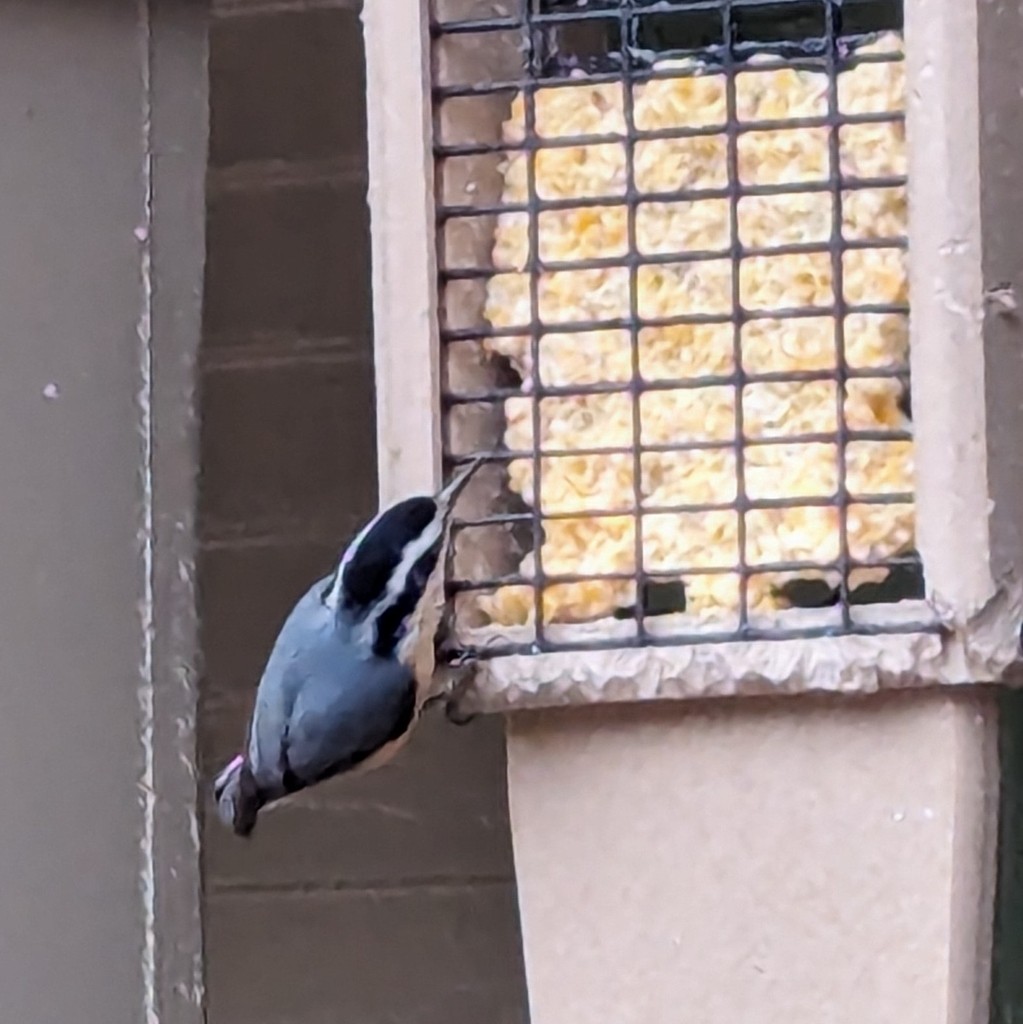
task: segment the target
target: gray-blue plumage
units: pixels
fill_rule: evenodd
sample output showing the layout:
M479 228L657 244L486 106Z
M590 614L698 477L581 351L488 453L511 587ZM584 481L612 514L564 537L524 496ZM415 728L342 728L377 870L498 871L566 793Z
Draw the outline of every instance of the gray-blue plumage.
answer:
M245 753L232 760L215 779L214 790L221 819L242 836L251 834L261 807L344 772L382 762L406 739L424 702L414 671L401 651L406 640L416 640L415 614L442 554L451 505L479 463L472 465L435 497L409 498L378 514L349 545L335 571L309 588L289 614L277 637L258 686Z
M308 785L354 766L407 729L415 707L415 681L410 670L395 660L378 657L353 641L354 624L343 613L336 615L323 599L333 577L326 577L308 590L287 619L271 653L257 695L248 754L257 785L276 794L292 791L295 784Z
M357 626L347 611L334 608L328 601L334 575L319 581L300 599L281 628L260 681L251 720L247 755L232 762L214 784L222 818L240 835L250 834L260 809L267 804L354 768L407 733L416 712L416 686L412 671L395 659L380 657L357 639Z

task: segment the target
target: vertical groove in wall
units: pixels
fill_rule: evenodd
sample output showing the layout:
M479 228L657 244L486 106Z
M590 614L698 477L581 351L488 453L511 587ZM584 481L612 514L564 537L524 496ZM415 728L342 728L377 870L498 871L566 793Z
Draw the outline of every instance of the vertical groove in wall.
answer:
M0 905L6 941L0 961L0 1021L63 1022L78 1024L200 1024L177 990L189 995L199 934L197 848L189 819L195 804L193 694L184 669L194 661L193 610L187 575L192 542L195 459L190 440L203 226L202 167L206 142L203 0L103 0L85 5L14 0L0 5L5 147L0 176L4 197L2 299L5 335L0 407L7 414L0 449L4 483L2 565L10 585L0 598L0 658L5 679L0 727L6 784L0 805L5 834Z
M145 1013L163 1024L198 1024L203 1018L204 989L196 761L197 747L197 630L194 579L198 452L196 390L205 230L205 170L208 135L207 12L205 0L139 0L138 12L144 68L143 147L144 211L133 229L141 257L148 395L146 452L147 600L152 606L143 718L150 712L144 733L145 757L143 851Z
M139 882L143 913L144 947L142 951L143 1013L146 1024L159 1024L156 976L156 909L155 824L156 804L154 750L155 713L154 698L154 558L153 449L152 255L151 248L152 209L152 83L151 79L152 35L149 0L138 0L138 21L142 106L141 110L142 198L140 223L135 232L140 254L141 307L137 327L140 360L139 423L142 457L140 467L142 490L140 535L143 574L141 606L142 653L138 689L142 762L139 786L142 817Z

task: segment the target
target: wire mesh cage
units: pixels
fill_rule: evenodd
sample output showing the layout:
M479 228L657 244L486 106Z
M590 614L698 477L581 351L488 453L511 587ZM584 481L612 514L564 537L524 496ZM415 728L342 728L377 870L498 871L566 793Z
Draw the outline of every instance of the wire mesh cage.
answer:
M918 632L933 628L914 540L912 413L908 385L908 298L905 103L899 4L827 0L491 3L434 0L431 17L445 453L454 464L485 452L493 465L473 514L457 524L452 589L459 642L479 656L611 646L677 645L754 639Z

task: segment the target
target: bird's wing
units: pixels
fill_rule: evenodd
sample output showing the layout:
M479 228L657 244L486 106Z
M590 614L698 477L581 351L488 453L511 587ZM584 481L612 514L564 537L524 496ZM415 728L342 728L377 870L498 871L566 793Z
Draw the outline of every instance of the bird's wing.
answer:
M308 674L320 668L320 648L333 646L342 642L336 628L334 614L323 605L323 595L329 582L329 577L314 584L295 605L279 631L260 680L250 721L248 747L249 762L260 786L268 792L278 792L282 787L282 745L289 721Z
M297 694L287 722L282 745L282 766L285 787L290 790L310 785L354 768L382 748L404 736L412 725L416 710L414 682L410 673L396 662L374 658L358 659L335 650L326 654L323 662L310 670L307 664L305 680Z

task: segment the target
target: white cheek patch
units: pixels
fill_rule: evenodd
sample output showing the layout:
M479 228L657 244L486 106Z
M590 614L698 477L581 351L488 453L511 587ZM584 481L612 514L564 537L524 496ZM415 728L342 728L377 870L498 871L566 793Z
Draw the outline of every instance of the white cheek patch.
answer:
M399 562L389 577L384 592L354 629L352 635L357 644L372 649L376 644L379 618L397 602L405 589L410 573L422 556L442 538L454 502L474 474L486 462L483 456L477 458L453 478L434 499L437 513L419 535L405 545ZM331 611L336 613L340 605L343 571L369 533L391 509L384 509L379 512L359 533L344 553L324 602ZM442 550L438 557L445 557Z
M444 527L443 512L431 521L424 531L403 549L401 560L388 581L384 594L381 599L373 608L359 628L359 638L371 646L376 638L376 630L377 622L384 612L395 604L404 590L412 569L423 555L440 539Z

